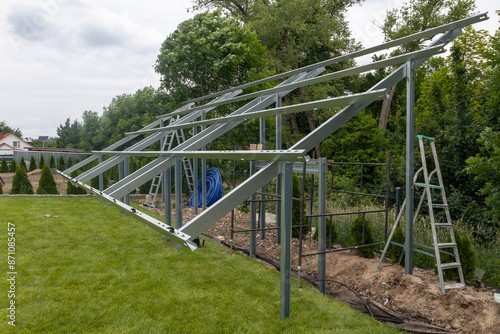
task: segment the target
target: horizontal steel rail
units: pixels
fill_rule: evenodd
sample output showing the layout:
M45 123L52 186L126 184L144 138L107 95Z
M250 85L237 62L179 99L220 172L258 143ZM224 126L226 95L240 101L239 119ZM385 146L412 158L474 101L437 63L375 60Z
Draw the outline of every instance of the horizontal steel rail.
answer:
M124 156L160 157L183 157L190 158L213 159L246 160L256 160L271 161L275 160L280 161L306 161L307 159L304 155L306 152L302 150L261 150L257 151L253 150L235 150L231 151L96 151L93 153L110 154Z

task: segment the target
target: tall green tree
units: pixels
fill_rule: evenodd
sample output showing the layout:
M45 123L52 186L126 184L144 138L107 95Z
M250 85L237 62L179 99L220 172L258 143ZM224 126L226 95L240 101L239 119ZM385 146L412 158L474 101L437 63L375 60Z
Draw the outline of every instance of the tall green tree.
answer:
M19 128L15 129L14 129L7 125L8 124L4 121L0 121L0 132L4 134L11 133L11 132L18 136L18 137L22 138L22 132Z
M95 142L98 142L98 135L100 128L100 118L98 113L93 111L84 111L82 117L83 122L80 128L80 144L82 149L86 151L90 151L97 148Z
M43 169L43 167L46 163L44 157L44 155L42 154L40 154L40 159L38 167L41 169Z
M67 119L64 125L59 125L56 130L57 134L56 145L60 148L69 148L71 149L76 148L80 148L80 126L79 121L75 119L72 124L70 118Z
M13 158L10 163L9 172L13 173L16 172L16 171L18 167L16 162Z
M24 157L22 157L19 165L19 168L23 168L23 169L27 170L26 161L25 163Z
M247 27L241 25L236 19L224 16L220 10L198 14L193 18L182 22L174 32L166 38L162 45L155 67L156 72L161 75L162 86L177 99L184 100L188 97L201 96L250 81L260 76L266 65L265 49L259 42L255 33Z

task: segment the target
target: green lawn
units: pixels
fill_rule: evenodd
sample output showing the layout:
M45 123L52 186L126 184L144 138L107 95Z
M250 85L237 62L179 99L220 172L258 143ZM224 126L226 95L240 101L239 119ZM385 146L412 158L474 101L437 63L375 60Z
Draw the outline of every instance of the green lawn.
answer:
M293 283L291 317L283 321L279 319L279 273L242 255L230 256L227 249L208 240L205 247L193 252L186 250L175 252L172 245L165 242L163 236L130 217L120 214L117 208L105 206L93 198L59 198L1 197L0 207L3 235L0 239L1 254L7 254L7 226L9 222L16 225L16 328L8 325L7 311L9 286L6 279L0 280L1 313L0 332L33 333L303 333L396 333L396 329L381 324L341 303L319 294L314 288L306 287L300 292ZM6 256L2 256L2 267L6 277L8 270ZM45 214L57 215L59 218L44 218Z

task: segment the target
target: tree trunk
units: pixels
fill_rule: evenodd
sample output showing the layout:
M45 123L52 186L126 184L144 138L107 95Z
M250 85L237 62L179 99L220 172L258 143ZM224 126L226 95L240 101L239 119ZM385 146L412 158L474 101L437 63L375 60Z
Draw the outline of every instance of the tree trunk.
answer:
M383 100L379 122L379 128L386 129L388 120L389 112L394 93L396 88L396 84L390 88L387 93L389 94L389 98L385 100Z

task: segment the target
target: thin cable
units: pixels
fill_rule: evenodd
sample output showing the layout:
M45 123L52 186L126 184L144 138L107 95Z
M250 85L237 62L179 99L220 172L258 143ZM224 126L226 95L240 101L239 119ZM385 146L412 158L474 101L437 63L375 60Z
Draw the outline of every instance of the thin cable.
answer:
M207 170L206 175L206 206L208 207L218 201L222 196L222 178L218 168L212 167ZM198 207L202 209L202 178L200 178L197 185L198 189ZM190 207L194 207L194 193L191 198L189 203Z

